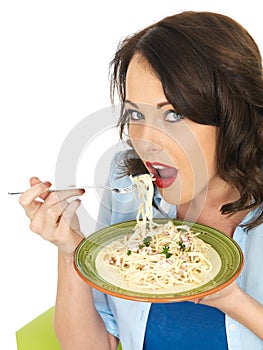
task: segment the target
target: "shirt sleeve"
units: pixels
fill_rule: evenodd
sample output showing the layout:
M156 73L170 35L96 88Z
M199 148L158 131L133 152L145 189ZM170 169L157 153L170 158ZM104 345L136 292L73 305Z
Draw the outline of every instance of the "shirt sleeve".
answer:
M263 304L263 272L262 268L263 262L263 256L262 252L263 246L263 223L247 232L244 229L241 225L237 227L234 234L234 238L241 248L244 254L244 258L245 262L243 270L237 279L237 283L243 290L260 303ZM263 350L263 341L259 338L247 328L231 318L226 314L226 327L229 350L252 349ZM250 213L251 218L255 213Z
M99 213L97 218L96 231L104 227L121 222L130 220L134 220L136 216L140 202L140 198L135 198L134 193L129 193L124 195L120 194L107 190L105 190L100 202ZM110 171L106 186L120 188L126 187L131 185L131 181L128 175L123 175L123 169L121 165L121 162L125 156L125 151L116 154L111 163Z
M119 339L119 330L114 316L110 308L107 300L107 296L103 293L95 289L93 289L93 294L95 306L97 311L103 320L104 323L107 331L108 332L113 335L117 338Z
M105 325L107 332L108 332L118 338L119 338L119 330L114 316L112 312L108 302L107 295L93 288L93 295L95 307L97 311L101 317ZM96 231L104 227L111 225L112 221L112 203L113 199L111 191L105 190L101 199L100 203L99 210L96 227ZM109 176L105 185L110 187L112 184L112 179L114 176L115 171L116 157L111 161Z
M104 192L101 199L99 207L98 217L97 218L96 231L104 227L111 225L112 209L112 192L108 190L104 190ZM111 162L110 168L109 175L105 184L105 186L107 186L111 187L112 185L112 179L114 175L114 172L116 160L115 161L116 155L113 160Z

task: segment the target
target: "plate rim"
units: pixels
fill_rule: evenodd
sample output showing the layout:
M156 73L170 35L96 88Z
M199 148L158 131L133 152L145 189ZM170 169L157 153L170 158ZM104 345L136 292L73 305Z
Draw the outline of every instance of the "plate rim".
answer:
M87 241L91 241L93 237L106 229L127 225L136 224L136 220L128 220L106 226L94 232L82 240L76 248L74 254L74 262L73 260L74 267L79 277L85 282L95 289L96 289L105 294L132 301L149 302L154 303L175 302L195 300L215 293L225 288L233 282L234 282L241 272L244 266L244 255L242 249L235 240L221 231L211 226L190 221L171 218L154 218L152 222L166 222L171 221L175 224L179 225L186 224L184 225L194 226L195 229L215 231L217 234L221 235L234 246L238 252L240 259L236 272L226 281L217 286L205 291L200 292L192 295L177 295L169 297L164 296L168 294L160 294L156 293L159 297L150 296L149 294L141 292L135 292L141 296L129 295L129 290L125 290L127 295L120 292L114 291L100 286L85 276L79 269L77 261L78 254ZM103 279L108 284L117 288L119 287ZM217 251L215 247L212 248ZM97 254L95 258L96 260Z

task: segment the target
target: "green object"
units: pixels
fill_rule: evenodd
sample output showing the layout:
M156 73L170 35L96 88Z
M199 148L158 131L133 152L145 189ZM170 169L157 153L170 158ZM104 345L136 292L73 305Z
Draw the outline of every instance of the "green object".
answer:
M209 226L179 220L169 219L153 219L158 224L163 224L170 220L176 225L188 225L193 232L199 233L198 238L211 245L211 256L212 270L208 273L204 282L200 285L186 285L183 290L181 285L174 286L160 292L154 289L150 290L146 290L129 286L125 280L113 274L102 265L100 252L106 246L126 235L131 235L136 224L136 221L129 221L111 225L92 234L82 241L76 250L75 255L75 267L80 277L86 282L95 288L107 294L131 300L153 302L164 302L190 300L203 297L216 292L227 286L235 280L240 273L243 267L243 255L241 249L235 241L223 233Z
M18 350L62 350L56 338L53 327L53 323L54 307L53 307L48 310L27 324L16 332L16 337Z
M17 346L18 350L62 350L56 338L53 326L54 306L48 310L27 324L19 330L16 333ZM116 350L122 350L121 343Z

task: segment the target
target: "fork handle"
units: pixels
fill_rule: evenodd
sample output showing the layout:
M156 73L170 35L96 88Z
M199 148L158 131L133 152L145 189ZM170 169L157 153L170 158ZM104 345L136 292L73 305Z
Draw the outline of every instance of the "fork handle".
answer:
M88 188L86 189L99 188L109 190L116 192L119 192L119 190L117 189L105 186L95 186L97 185L91 186L92 185L88 186L84 186L74 187L70 187L70 186L66 188L53 189L49 189L48 192L57 192L71 190L78 190ZM21 191L20 191L18 192L8 192L8 195L17 195L25 193Z

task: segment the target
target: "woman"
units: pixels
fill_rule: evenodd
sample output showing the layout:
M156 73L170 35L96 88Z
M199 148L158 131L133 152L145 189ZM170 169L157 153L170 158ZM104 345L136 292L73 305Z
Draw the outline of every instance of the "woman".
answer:
M124 350L187 349L263 349L263 279L261 266L263 262L262 165L263 85L261 57L257 46L245 29L228 17L214 13L200 12L184 12L164 19L124 40L118 49L113 61L112 92L117 88L123 107L119 123L121 136L127 128L131 150L129 154L119 154L113 161L109 179L110 185L120 187L129 184L129 175L150 172L155 178L154 215L186 219L215 227L236 240L243 250L245 257L245 266L238 280L219 293L191 302L155 304L136 302L116 298L94 291L77 276L73 266L73 252L83 238L75 213L80 200L66 202L69 197L83 194L83 190L72 190L59 193L48 193L50 182L43 183L37 178L31 178L31 188L21 196L20 201L31 221L31 229L58 246L58 285L55 318L56 333L63 349L116 349L120 338ZM97 227L135 218L138 207L131 196L112 195L108 192L103 197ZM39 196L45 201L37 201Z

